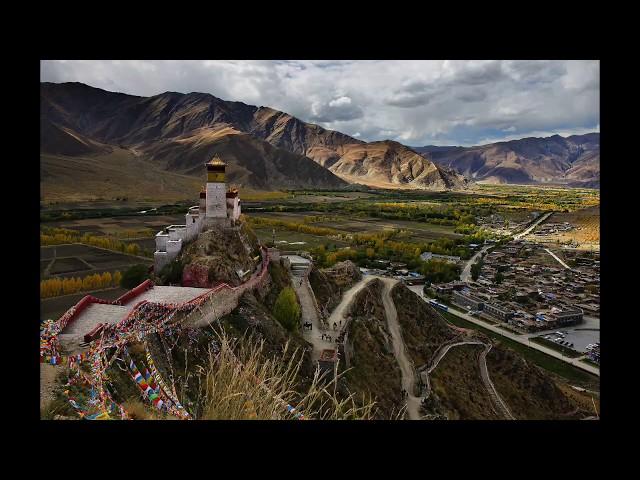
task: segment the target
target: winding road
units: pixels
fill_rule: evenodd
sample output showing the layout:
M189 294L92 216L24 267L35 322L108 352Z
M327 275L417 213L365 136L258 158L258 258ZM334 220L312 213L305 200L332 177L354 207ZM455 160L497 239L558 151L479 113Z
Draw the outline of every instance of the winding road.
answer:
M497 413L510 420L516 420L506 403L499 394L496 389L490 378L486 361L486 356L491 349L492 345L477 341L463 341L454 343L447 344L440 347L429 367L423 366L421 369L421 377L426 387L426 391L422 398L426 399L430 396L431 390L430 379L429 375L435 370L440 362L451 348L464 345L481 345L486 347L478 357L481 378Z
M420 420L420 398L415 396L416 376L414 366L406 354L406 350L397 316L397 312L391 294L391 290L398 281L390 278L382 277L376 277L383 281L384 287L382 299L388 326L392 339L394 350L394 354L401 371L401 380L403 389L407 392L407 413L410 420Z
M518 335L508 330L502 329L495 325L488 323L454 308L449 305L448 312L463 319L468 321L509 339L515 341L528 347L542 352L548 355L565 362L594 375L600 377L600 370L596 367L580 361L582 357L572 358L563 355L560 351L554 350L541 344L534 342L530 342L530 337L541 334L540 333L528 335L526 334ZM421 290L421 286L413 286L408 288L426 302L428 302Z
M495 407L497 412L509 420L514 420L516 419L511 412L509 408L497 391L493 383L490 378L486 361L486 357L492 347L492 344L487 344L485 349L478 357L481 376L483 382Z

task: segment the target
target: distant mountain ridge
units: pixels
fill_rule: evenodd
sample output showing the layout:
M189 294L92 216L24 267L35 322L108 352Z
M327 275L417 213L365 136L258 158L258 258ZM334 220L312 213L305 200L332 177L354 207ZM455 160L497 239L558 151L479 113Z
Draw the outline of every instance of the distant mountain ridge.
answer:
M299 188L344 188L350 183L436 189L458 188L467 184L457 173L441 168L414 152L410 169L396 160L413 156L406 153L390 162L383 149L371 146L367 164L377 163L376 168L351 169L348 175L342 173L344 168L331 169L345 154L366 143L344 134L304 122L286 113L267 107L257 107L238 102L225 101L208 94L198 93L184 94L169 92L150 97L142 97L105 91L79 83L41 83L41 153L72 156L106 155L113 148L125 149L167 171L183 175L201 175L202 162L216 153L229 161L229 182L258 189Z
M555 135L546 138L532 137L471 147L447 146L435 146L413 147L413 149L439 165L454 169L473 181L489 183L514 183L535 184L542 183L565 184L569 186L600 187L600 133L589 133L582 135L574 135L566 137Z

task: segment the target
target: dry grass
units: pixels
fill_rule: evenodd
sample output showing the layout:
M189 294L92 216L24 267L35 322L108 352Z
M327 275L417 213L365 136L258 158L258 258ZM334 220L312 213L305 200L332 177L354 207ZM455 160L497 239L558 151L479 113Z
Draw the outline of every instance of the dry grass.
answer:
M146 404L139 400L134 399L130 399L125 402L122 405L130 418L134 420L178 420L178 418L171 415L165 415L154 409L150 405Z
M216 352L210 350L207 365L201 371L205 377L205 395L202 419L217 420L290 420L295 418L294 414L287 411L287 403L296 406L296 412L302 412L306 419L338 420L351 419L373 419L373 402L366 402L361 406L357 404L353 395L340 399L337 393L337 380L328 380L319 374L317 369L310 386L302 391L297 386L297 377L303 361L302 353L298 349L289 353L289 344L285 344L281 357L269 358L264 354L264 343L251 336L245 336L238 339L231 339L223 332L218 332L219 347Z

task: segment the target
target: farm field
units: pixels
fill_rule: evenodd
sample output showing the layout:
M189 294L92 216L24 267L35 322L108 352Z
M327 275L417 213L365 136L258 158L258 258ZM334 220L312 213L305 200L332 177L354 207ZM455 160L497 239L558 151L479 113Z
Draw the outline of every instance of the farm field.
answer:
M275 235L276 246L284 250L307 250L328 243L336 245L338 247L346 247L349 243L338 240L329 239L324 236L320 236L299 232L276 228ZM262 228L253 227L254 231L261 242L271 242L273 238L272 231L272 227L260 227Z
M109 289L83 292L67 295L45 299L41 299L40 304L40 317L42 320L51 319L57 319L86 295L93 295L99 298L110 300L115 300L126 292L127 289L117 287Z
M187 208L185 208L185 212L181 214L169 215L151 215L147 216L141 215L137 215L117 217L93 218L73 220L61 220L41 223L42 226L74 230L84 233L92 233L96 235L112 235L116 236L124 232L138 231L149 234L152 230L153 234L167 225L184 223L185 215ZM148 232L143 232L146 230L151 230Z
M112 272L118 270L122 272L132 265L137 264L152 264L153 260L101 249L86 245L76 244L40 247L40 270L42 276L51 261L53 262L49 270L49 275L43 278L54 276L65 277L81 277L95 273Z
M566 243L571 242L577 245L577 249L599 249L600 237L600 210L599 206L595 206L572 212L561 212L555 213L550 217L548 221L558 223L568 222L576 226L572 230L545 237L545 242L556 243Z
M305 213L295 212L256 212L248 213L247 216L299 223L304 223L306 217L325 215L331 220L310 223L310 225L334 229L346 233L361 233L372 234L387 230L400 229L407 230L407 234L402 239L406 241L419 242L432 241L441 238L460 238L464 236L454 232L455 227L414 221L385 219L362 216L356 217L333 213L327 214L323 212L311 211Z

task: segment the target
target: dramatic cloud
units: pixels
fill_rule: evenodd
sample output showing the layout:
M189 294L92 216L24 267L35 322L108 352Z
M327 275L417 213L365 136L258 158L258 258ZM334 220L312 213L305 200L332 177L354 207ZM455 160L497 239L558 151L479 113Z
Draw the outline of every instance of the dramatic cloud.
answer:
M346 96L341 96L331 100L327 103L315 102L311 105L311 111L312 115L310 119L315 122L334 122L351 120L361 118L363 115L363 111L361 107L353 103L350 97Z
M367 141L387 139L397 140L410 145L447 144L470 145L505 139L544 134L572 134L599 130L599 61L587 61L289 61L51 61L41 62L41 81L62 82L77 81L108 90L144 96L156 95L167 91L209 93L223 99L261 106L269 106L330 129L335 129Z

